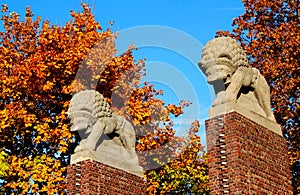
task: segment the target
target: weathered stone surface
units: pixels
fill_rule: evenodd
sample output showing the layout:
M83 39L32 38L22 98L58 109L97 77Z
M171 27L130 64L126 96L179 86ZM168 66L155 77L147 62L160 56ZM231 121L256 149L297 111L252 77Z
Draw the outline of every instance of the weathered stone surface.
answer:
M75 149L75 153L71 157L71 164L84 160L89 159L95 160L127 171L134 174L141 175L143 174L142 166L141 168L138 163L138 158L135 151L135 132L133 126L123 117L112 114L112 112L109 105L101 94L93 90L85 90L74 95L69 105L68 116L71 120L71 131L78 131L82 139L79 144Z
M260 111L255 107L251 106L249 107L245 107L245 104L241 104L232 102L229 102L209 109L209 118L213 118L226 113L237 112L249 118L253 121L266 128L281 136L282 136L281 126L276 122L275 121L265 117L262 113L262 111Z
M130 159L130 157L128 153L124 148L112 143L111 139L110 141L106 141L98 147L96 151L86 150L81 151L71 155L71 164L75 164L82 161L88 160L92 160L106 164L128 172L139 176L143 176L143 169L137 164L136 159Z
M207 75L207 81L214 86L216 97L213 103L213 107L217 107L224 104L231 103L236 103L238 106L243 107L259 114L264 117L268 118L273 121L276 122L270 107L270 92L269 87L265 79L256 68L249 67L248 61L245 53L240 46L234 39L227 37L219 37L208 42L203 49L202 59L199 63L199 66L203 72ZM217 116L219 114L213 111L211 117Z

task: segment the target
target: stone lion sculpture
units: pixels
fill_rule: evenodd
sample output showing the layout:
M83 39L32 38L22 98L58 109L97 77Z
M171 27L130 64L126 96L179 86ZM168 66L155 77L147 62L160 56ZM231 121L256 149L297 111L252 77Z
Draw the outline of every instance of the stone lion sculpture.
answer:
M117 165L117 167L123 166L124 162L129 162L132 164L138 165L138 159L135 150L135 140L136 140L134 128L125 118L113 114L108 103L103 96L103 95L96 91L92 90L85 90L74 95L71 100L67 114L71 124L71 131L78 131L82 139L79 144L75 149L74 154L86 154L83 152L88 151L97 159L108 161L112 166ZM118 159L121 163L117 163Z
M237 42L237 41L229 37L219 37L210 41L204 46L201 60L198 65L207 77L207 82L213 85L217 96L213 103L213 107L230 102L237 102L241 96L252 92L260 107L262 108L264 115L272 120L275 120L270 105L270 89L264 77L259 73L258 69L250 67L245 53L242 48Z

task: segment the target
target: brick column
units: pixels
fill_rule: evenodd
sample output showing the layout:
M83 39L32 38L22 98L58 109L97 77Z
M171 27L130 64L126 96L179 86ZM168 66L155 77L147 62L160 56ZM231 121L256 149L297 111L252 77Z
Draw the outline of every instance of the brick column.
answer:
M208 163L210 182L210 190L212 195L223 194L273 194L292 194L292 187L289 162L286 143L284 137L258 124L236 112L231 112L217 116L206 121L206 134L208 154Z
M140 176L127 172L99 162L92 160L83 160L85 161L78 162L74 164L69 165L67 169L67 194L74 195L93 195L97 194L106 195L114 195L118 194L123 195L141 195L146 194L146 182L144 178Z

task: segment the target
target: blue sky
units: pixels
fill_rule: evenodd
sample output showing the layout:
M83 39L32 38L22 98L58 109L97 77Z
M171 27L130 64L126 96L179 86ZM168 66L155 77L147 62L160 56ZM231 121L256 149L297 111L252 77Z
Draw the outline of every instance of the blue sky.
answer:
M69 14L71 10L79 11L81 2L87 2L92 6L96 19L104 29L109 27L109 21L115 21L112 30L119 32L119 37L117 41L117 49L121 52L125 50L128 45L135 44L139 49L133 53L136 59L147 58L146 64L147 72L147 76L143 79L166 91L163 98L168 103L178 103L180 99L190 100L194 103L185 110L185 115L176 120L176 127L180 129L182 134L192 120L198 119L202 122L208 117L207 112L214 97L212 91L212 87L206 84L205 77L198 68L197 63L201 58L201 50L203 45L215 36L216 31L221 30L231 30L232 19L240 15L244 12L243 3L239 0L233 0L229 1L219 0L204 1L200 0L158 0L146 1L142 0L116 1L106 1L102 0L86 1L79 0L65 1L57 0L47 1L43 0L39 1L33 0L1 0L1 4L7 4L10 10L23 14L27 6L30 6L34 14L38 15L54 24L63 25L71 18ZM204 123L201 126L201 133L202 143L205 144L205 136Z

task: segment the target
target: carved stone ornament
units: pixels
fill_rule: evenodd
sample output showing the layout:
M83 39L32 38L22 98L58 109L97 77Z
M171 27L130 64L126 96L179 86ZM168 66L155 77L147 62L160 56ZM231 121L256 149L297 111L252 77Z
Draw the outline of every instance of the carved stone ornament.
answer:
M71 100L67 114L71 122L71 131L78 131L81 138L80 144L75 149L74 153L71 157L71 163L74 163L88 159L95 160L121 169L141 176L143 173L142 167L139 166L138 162L138 158L135 151L135 142L136 138L134 128L125 118L113 114L108 103L102 95L96 91L92 90L85 90L74 95Z
M245 53L242 48L235 39L228 37L218 37L220 38L215 38L210 41L204 46L202 54L202 60L198 63L199 67L207 77L207 82L213 85L216 94L216 98L213 102L212 108L210 111L210 116L211 118L221 114L235 110L249 117L255 121L264 125L273 130L277 133L281 134L280 126L277 124L270 107L270 89L264 77L260 73L258 69L250 67ZM262 117L268 119L262 122Z

